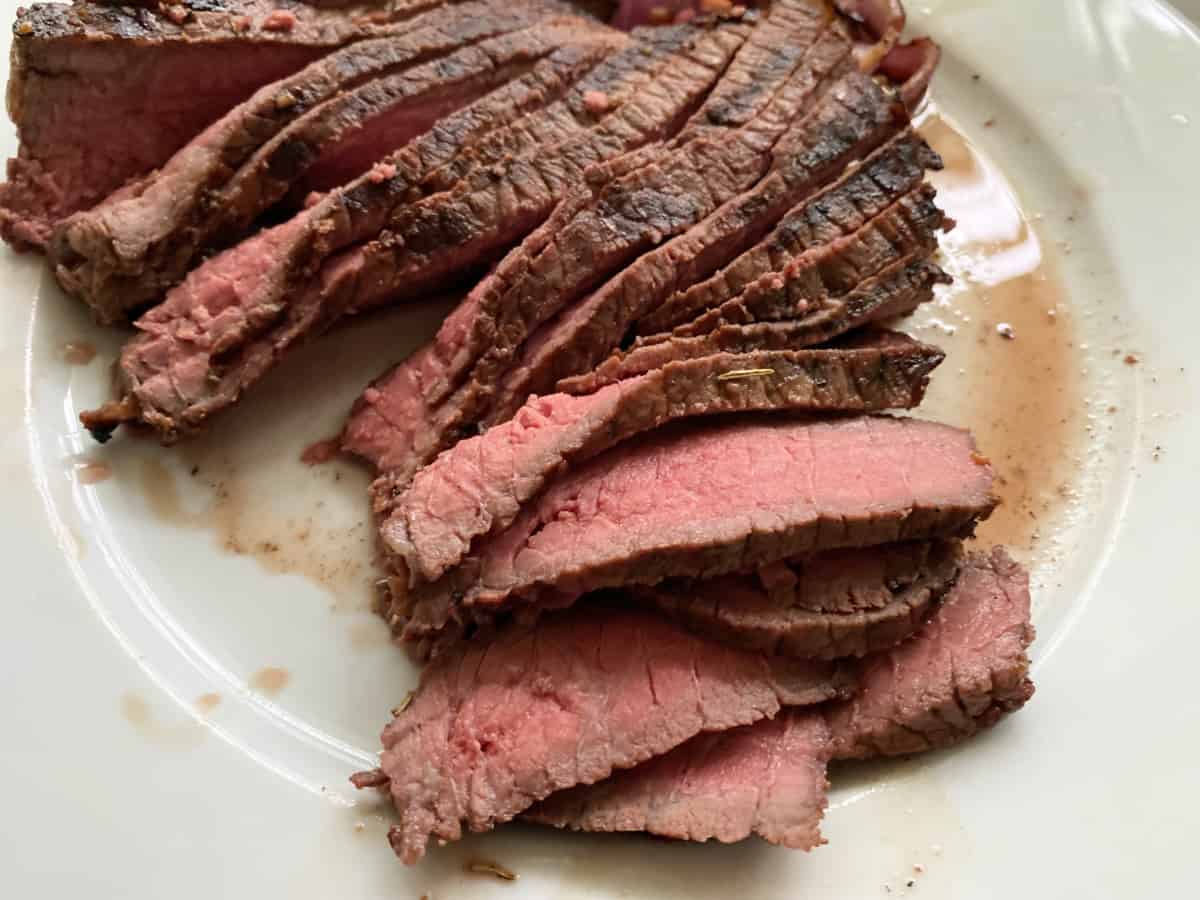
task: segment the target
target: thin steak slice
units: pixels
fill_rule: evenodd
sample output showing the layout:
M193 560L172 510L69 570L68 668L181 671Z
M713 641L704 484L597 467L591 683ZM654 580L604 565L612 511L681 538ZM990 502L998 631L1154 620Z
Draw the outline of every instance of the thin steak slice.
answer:
M935 189L926 183L899 200L886 211L852 234L801 254L781 273L770 273L747 287L745 291L675 330L675 334L682 336L705 334L723 326L800 319L837 304L851 291L870 289L882 274L907 261L928 258L937 249L938 235L947 219L934 202Z
M378 231L409 192L401 175L411 173L414 159L423 178L432 169L419 164L429 148L421 145L414 154L407 147L388 161L398 169L395 177L371 178L371 173L288 222L230 249L197 269L160 304L136 322L140 333L124 348L120 365L121 399L81 418L102 439L123 421L139 419L154 427L166 443L201 427L211 414L232 404L299 340L319 334L362 301L360 288L391 283L392 242ZM658 56L635 42L612 65L632 77L649 67L657 75L623 103L595 114L594 124L557 146L538 149L536 167L558 170L561 190L588 164L613 157L672 133L717 80L750 28L732 20L662 30L671 49ZM531 179L531 157L507 158L499 170L491 168L450 191L438 193L407 207L446 213L438 228L438 259L450 254L462 268L484 261L500 244L517 240L536 223L499 215L495 197L528 196L523 185L546 183ZM444 121L414 143L436 149L459 132L460 123ZM463 218L455 210L479 200L486 215ZM464 148L460 143L443 156L443 164ZM537 209L553 201L538 190ZM572 89L586 94L585 79ZM485 223L484 240L475 240Z
M94 208L71 216L58 227L47 251L62 288L88 302L101 322L117 322L158 299L189 270L201 250L238 236L327 150L365 126L377 152L400 146L439 117L517 72L537 41L526 34L523 47L502 39L471 50L469 45L522 29L551 14L554 5L483 0L439 8L416 18L404 34L359 42L322 58L284 80L267 85L233 109L178 151L161 169L124 187ZM374 122L386 110L411 120L398 135Z
M585 169L613 156L596 152L598 135L587 135L556 150L528 155L509 174L517 180L511 188L488 172L478 172L445 194L398 210L388 229L390 253L369 258L364 272L354 271L356 296L351 305L356 310L373 306L382 293L408 295L437 283L447 272L461 266L464 249L484 242L491 250L512 240L498 241L492 232L498 220L527 223L518 237L540 224L568 190L577 188ZM668 234L675 221L692 213L693 206L711 202L704 189L692 187L690 194L677 181L700 165L711 166L709 193L757 176L762 157L777 133L793 119L805 95L785 97L791 78L812 86L799 61L777 81L766 81L761 89L771 96L771 133L752 142L739 130L729 142L690 145L675 152L638 155L638 165L623 164L604 175L592 173L593 188L580 191L582 205L543 255L564 241L595 240L600 236L579 231L608 211L617 219L611 226L621 234L592 249L595 264L618 265L634 251L624 247L642 239L642 232L652 227ZM784 5L807 9L807 27L793 35L804 59L809 48L830 66L850 50L844 37L825 40L831 26L829 12L819 0L784 0ZM654 140L673 136L698 103L654 127ZM755 26L729 68L735 70L765 30L773 27L774 17ZM640 138L632 146L618 133L622 152L646 142ZM655 84L661 84L670 73L664 73Z
M521 815L524 820L577 831L604 832L640 831L674 839L731 843L756 835L770 843L807 851L824 843L818 827L827 804L826 760L829 754L829 729L820 713L786 709L773 719L713 734L702 734L663 755L597 783L557 792Z
M812 423L796 416L678 424L623 444L569 471L523 509L511 526L482 540L462 564L435 582L393 595L390 622L413 641L473 622L488 622L504 610L536 612L539 608L568 604L590 590L657 583L671 577L707 578L749 570L821 550L871 546L897 541L968 535L993 510L992 471L967 432L923 420L868 417Z
M723 354L668 363L661 368L626 381L604 385L584 396L557 394L531 399L514 417L480 435L457 443L416 474L410 486L393 502L391 513L380 527L384 545L396 558L396 569L415 580L434 581L463 559L475 538L510 525L523 506L561 472L633 436L677 419L751 410L790 410L864 412L918 406L931 372L943 359L942 351L892 332L870 334L854 345L836 349Z
M779 277L769 277L736 299L684 326L680 326L668 340L699 336L741 325L768 327L775 325L788 328L790 338L800 345L812 345L832 338L862 324L906 315L931 298L934 286L949 283L951 279L925 255L929 249L923 248L895 261L848 293L838 294L827 291L822 279L828 277L819 267L809 266L805 260L799 260ZM774 321L776 316L793 316L781 321Z
M861 694L832 708L828 714L836 758L851 758L908 754L949 745L969 737L1023 706L1033 694L1027 649L1036 634L1030 621L1030 599L1027 573L1000 547L988 553L972 553L966 560L957 583L917 636L892 650L861 662Z
M598 783L556 793L522 815L525 819L577 830L598 831L643 830L669 837L691 839L736 839L756 833L773 840L764 828L782 819L790 823L796 845L806 848L820 842L816 829L823 806L826 759L914 753L959 742L1021 707L1032 694L1026 650L1033 638L1026 576L1002 549L972 555L948 598L917 636L896 648L863 661L862 688L854 697L828 708L828 731L813 723L820 713L789 710L772 719L714 735L701 735L660 757Z
M651 177L670 170L664 167L645 167L600 189L597 201L575 208L565 201L541 230L534 233L464 300L429 345L372 384L357 403L342 437L345 449L368 460L402 486L425 463L487 415L502 375L529 332L637 252L652 246L655 235L682 230L715 206L715 197L693 187L704 167L700 164L666 191L656 187ZM797 183L804 180L814 187L877 144L890 130L894 107L874 82L865 76L851 76L833 87L790 134L807 139L814 149L797 161ZM715 146L703 138L677 152L682 160L701 163ZM517 395L509 381L500 381L503 397L513 401Z
M802 254L784 275L766 276L736 297L680 330L680 334L706 334L722 325L800 318L832 306L852 288L870 288L873 278L900 260L933 252L937 245L937 234L946 219L934 203L935 189L922 184L855 231ZM665 247L660 260L649 253L584 302L562 315L530 341L520 365L507 373L485 426L510 417L518 398L548 390L551 378L569 383L571 372L582 372L583 383L593 377L593 368L631 324L638 313L673 283L668 272L687 268L672 260L696 258L687 255L721 229L706 221L703 235L686 234L678 243L695 238L693 246ZM798 347L815 341L798 341Z
M619 609L583 608L543 619L533 627L513 626L500 631L490 642L468 642L437 658L424 673L416 695L384 730L380 770L355 776L358 786L387 786L401 822L388 833L393 848L406 864L421 858L429 839L458 840L466 828L482 832L511 819L554 792L597 781L663 753L704 732L721 731L775 716L783 706L805 706L847 694L847 683L829 663L776 659L733 649L693 636L649 613Z
M628 378L661 367L666 361L702 357L721 352L743 353L757 350L806 347L830 341L860 326L908 313L931 298L935 285L947 283L950 279L934 262L917 254L899 261L844 296L824 299L798 319L720 326L707 333L693 334L687 325L682 329L686 334L660 335L639 339L629 351L616 353L591 373L564 381L563 390L574 391Z
M732 299L767 274L783 270L798 254L856 231L920 185L927 170L940 170L942 161L919 135L907 128L826 189L789 212L774 227L769 234L711 276L677 292L638 320L635 328L641 336L667 332Z
M557 380L590 369L618 344L636 319L668 297L677 287L702 278L754 240L795 203L871 151L907 121L901 104L892 100L891 92L859 73L838 83L801 127L791 129L774 147L762 179L742 194L722 194L721 203L698 210L705 217L689 220L673 239L649 250L577 304L567 305L528 339L520 360L508 371L484 425L507 419L528 394L548 392Z
M916 632L939 600L952 588L959 571L961 547L957 541L899 543L864 549L827 551L805 559L775 563L752 574L727 575L707 580L673 579L656 586L635 588L636 599L653 605L670 618L691 629L731 645L786 656L828 659L864 655L893 647Z
M162 165L188 140L263 85L279 80L333 49L354 40L404 31L413 16L443 3L432 0L403 0L385 5L365 4L327 11L296 3L283 10L277 0L193 0L161 9L90 3L39 3L18 10L14 29L7 109L18 130L19 152L8 164L8 182L0 186L0 236L21 249L43 247L58 219L92 206L130 179Z

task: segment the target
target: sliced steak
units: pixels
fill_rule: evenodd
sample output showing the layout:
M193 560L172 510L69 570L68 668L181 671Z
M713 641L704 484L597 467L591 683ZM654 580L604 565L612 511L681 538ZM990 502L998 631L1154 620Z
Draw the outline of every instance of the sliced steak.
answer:
M807 851L824 843L818 827L827 804L826 762L829 752L829 729L820 713L786 710L774 718L723 732L699 735L666 754L594 784L557 792L521 815L525 820L577 831L602 832L641 831L673 839L730 843L756 835L770 843Z
M526 67L550 38L561 40L567 35L523 32L522 39L495 37L522 29L547 16L553 5L483 0L437 9L416 18L404 34L363 41L326 56L284 80L267 85L226 114L175 154L162 169L126 186L93 209L75 214L60 225L48 250L60 285L92 306L101 322L119 321L156 300L185 274L203 249L241 236L255 218L337 145L364 131L378 155L405 142L437 119ZM340 155L353 157L353 147L339 147ZM386 126L401 116L400 130ZM370 166L371 158L349 177Z
M744 353L756 350L806 347L829 341L863 325L908 313L931 298L934 286L951 280L935 263L919 255L898 261L848 294L823 300L798 319L737 325L722 325L707 333L693 334L690 325L679 329L683 334L660 335L639 339L629 351L615 354L588 375L566 381L563 385L601 383L629 378L659 368L668 361L701 357L720 352ZM786 292L787 280L778 290Z
M340 45L363 38L404 31L413 17L442 3L424 0L353 6L328 11L297 3L282 9L279 0L192 0L172 7L155 9L93 3L40 3L18 10L13 32L12 60L8 90L8 112L17 126L20 148L8 165L8 182L0 186L0 236L21 248L43 247L58 219L94 205L129 179L162 165L191 138L261 86L279 80Z
M671 143L679 147L697 138L720 139L731 129L762 128L769 133L778 126L777 113L771 111L776 86L793 83L793 90L808 91L804 84L792 82L796 73L812 66L809 50L815 35L814 27L834 26L835 34L830 35L848 54L851 48L851 38L845 22L837 19L833 5L825 0L778 0L768 6L768 17L760 26L702 107Z
M154 426L168 442L200 427L212 413L231 404L299 340L318 334L344 314L361 310L365 291L384 288L396 274L394 241L377 231L408 193L399 172L409 173L412 157L405 149L390 161L398 170L396 178L366 177L281 226L227 251L197 270L136 324L141 332L124 350L121 362L122 400L84 417L85 424L102 437L120 422L138 418ZM676 49L656 58L635 45L628 49L659 74L623 105L605 111L592 126L555 148L541 148L535 162L529 157L508 158L500 171L490 169L455 188L402 208L442 218L439 235L425 250L414 246L407 259L424 258L426 250L438 258L426 274L452 275L449 256L455 256L455 266L467 267L488 257L500 244L517 239L534 222L502 215L494 199L528 195L523 186L547 183L532 178L530 166L558 171L557 186L565 191L572 172L673 132L715 82L749 29L738 21L675 28ZM433 148L460 129L438 126L426 134ZM481 201L481 216L464 220L466 206ZM554 199L536 190L538 211ZM465 227L454 235L455 222Z
M501 179L491 172L476 172L446 194L398 210L388 228L390 253L371 258L367 270L353 272L357 295L350 307L360 309L373 307L383 295L410 295L427 289L464 264L463 253L472 246L487 246L488 252L510 244L543 221L569 189L577 188L585 169L647 142L646 123L635 123L624 116L624 123L568 141L565 146L524 157ZM752 142L739 129L733 141L692 143L674 153L639 157L639 166L593 173L591 190L583 190L583 203L561 233L529 263L536 273L541 258L567 249L583 252L574 242L587 240L590 265L582 277L600 277L591 268L601 265L620 266L648 237L648 233L669 234L679 220L692 216L717 193L758 176L764 150L770 150L771 136ZM693 77L704 83L702 93L690 93L693 103L688 106L658 104L638 114L651 116L651 141L673 136L717 80L704 77L721 58L705 60ZM831 24L821 0L784 0L787 4L808 9L809 28L793 37L804 49L820 42L824 59L849 52L845 39L835 39L831 48L821 41ZM763 89L774 92L776 134L795 117L805 95L784 99L788 82L768 82ZM708 190L681 185L680 178L693 176L699 166L710 166ZM773 18L754 27L729 69L733 70L764 29L770 29ZM684 73L665 72L646 89L664 88ZM791 75L811 87L813 79L804 69ZM612 217L604 235L596 233L595 222ZM615 228L618 236L597 244ZM616 111L621 114L635 105L627 104ZM603 149L616 141L615 152ZM518 232L514 224L526 223Z
M578 88L554 103L518 117L474 144L468 153L460 154L424 179L421 188L425 195L449 190L473 173L504 165L508 159L534 155L538 150L559 146L591 129L606 112L628 103L669 68L675 54L706 56L707 49L694 43L702 33L691 27L641 29L636 32L637 51L612 57L611 64L595 69Z
M626 381L596 386L595 392L579 396L557 394L531 399L513 418L475 437L459 442L417 473L409 487L398 497L380 530L384 545L396 557L397 569L414 580L433 581L460 562L478 537L508 526L524 506L561 472L633 436L677 419L750 410L790 410L864 412L919 405L930 373L944 357L940 350L895 333L878 333L848 348L725 354L667 363L661 368Z
M764 276L737 296L699 316L692 322L677 328L675 333L682 336L708 333L726 325L802 319L818 310L830 308L852 290L869 289L881 274L900 264L930 256L937 248L938 234L945 224L945 216L934 202L935 189L927 184L919 187L852 234L801 254L782 272Z
M733 646L787 656L828 659L864 655L891 648L915 633L958 576L961 548L957 541L899 543L864 549L829 551L801 560L776 563L752 574L727 575L707 580L673 579L656 586L637 588L634 595L689 628Z
M413 641L473 622L490 622L499 612L568 604L592 589L657 583L671 577L707 578L751 569L822 550L871 546L897 541L969 535L994 506L991 466L977 452L969 433L927 421L868 417L810 424L799 417L780 416L676 425L623 444L569 471L523 509L511 526L482 539L463 563L435 582L394 594L388 620Z
M687 178L681 178L669 196L685 199L680 216L654 215L660 208L648 177L668 170L652 167L638 169L624 181L604 186L597 204L587 204L578 212L565 202L544 227L525 241L450 317L434 342L374 383L359 401L343 434L344 447L388 472L396 484L403 486L417 469L483 418L495 423L502 415L488 415L497 381L511 364L512 355L530 331L636 251L651 246L655 227L674 232L716 205L693 190L692 184L703 180L704 166L695 164ZM803 158L809 184L816 185L887 136L895 109L884 94L868 77L851 76L831 90L793 132L808 138L815 149ZM502 380L500 396L508 413L519 395L523 369ZM715 145L701 139L688 145L685 160L703 160ZM654 254L655 260L676 259L679 266L687 265L687 257ZM539 354L536 337L526 350L526 357ZM621 275L621 286L637 284ZM640 259L630 271L643 272ZM865 110L850 99L864 99Z
M779 660L728 648L694 636L648 613L622 610L580 609L544 619L533 627L513 626L499 632L490 642L471 641L438 658L424 673L417 694L384 730L380 771L356 775L356 785L387 787L401 821L388 833L392 846L406 864L420 859L430 838L458 840L466 828L481 832L511 819L554 792L595 781L664 753L703 732L720 731L775 716L782 706L809 705L846 694L847 684L829 664Z
M924 248L899 259L848 293L832 294L825 290L820 269L799 261L777 278L770 277L735 300L676 330L674 337L686 338L715 332L764 319L760 327L778 325L782 331L777 339L787 338L799 345L811 345L825 341L863 324L908 314L931 298L934 285L950 283L950 277L924 255L929 250ZM774 316L789 316L795 317L774 323Z
M942 168L942 161L916 132L906 129L826 189L784 216L767 236L710 277L678 292L640 318L635 327L642 336L669 331L737 296L749 286L769 273L781 271L798 254L854 232L920 185L927 170Z
M550 391L557 380L590 369L614 349L636 320L679 287L704 277L764 232L798 200L874 149L906 121L902 106L890 98L889 92L862 74L842 80L800 127L791 129L772 154L770 174L743 195L721 194L722 205L705 207L703 221L692 219L675 239L650 250L578 304L567 306L528 340L518 364L509 370L484 422L485 426L508 418L528 395Z
M973 553L967 558L956 585L916 637L888 652L862 661L860 695L829 710L835 757L848 758L907 754L950 745L996 723L999 719L1023 706L1033 693L1027 649L1036 634L1030 622L1028 575L999 547L988 553Z

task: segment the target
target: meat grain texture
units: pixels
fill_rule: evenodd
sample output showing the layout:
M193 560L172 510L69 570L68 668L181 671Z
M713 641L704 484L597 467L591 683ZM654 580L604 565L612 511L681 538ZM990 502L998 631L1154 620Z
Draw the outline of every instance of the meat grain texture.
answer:
M596 781L664 753L703 732L718 732L775 716L782 707L811 705L838 697L848 689L848 681L830 664L767 657L730 648L691 635L652 615L636 611L581 609L545 619L533 628L512 625L487 644L471 643L441 657L425 672L414 700L384 729L380 773L364 773L359 784L386 785L401 820L388 836L397 853L409 864L421 858L429 839L457 840L465 828L482 832L510 819L556 791Z
M560 828L730 842L752 837L803 851L820 845L829 761L907 754L951 745L990 727L1031 698L1029 578L1003 549L966 553L962 543L995 505L992 470L966 431L878 412L917 407L942 352L897 333L864 328L912 312L949 279L933 258L947 221L924 175L943 165L908 120L939 60L932 41L898 42L905 18L897 0L775 0L761 11L677 0L661 5L550 0L393 0L385 5L189 0L120 5L79 1L18 10L8 100L21 144L0 191L0 235L18 248L47 248L58 281L109 323L141 315L119 362L119 397L82 418L101 441L123 422L149 424L166 444L200 430L299 346L349 317L475 280L434 340L362 393L341 442L378 470L372 493L392 592L384 611L395 631L429 657L418 689L385 726L380 767L352 779L387 791L400 817L388 840L407 864L428 847L520 817ZM610 13L622 28L653 18L677 23L625 34L600 23Z

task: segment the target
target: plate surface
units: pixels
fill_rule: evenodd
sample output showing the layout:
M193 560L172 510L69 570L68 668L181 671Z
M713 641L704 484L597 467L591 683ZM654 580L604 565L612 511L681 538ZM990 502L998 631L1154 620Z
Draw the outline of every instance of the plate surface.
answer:
M415 678L369 609L372 577L364 473L345 463L309 468L298 460L303 447L335 431L357 388L428 337L447 307L434 303L352 325L282 368L211 436L173 452L130 438L97 449L77 427L77 413L103 398L120 337L94 328L80 307L59 292L39 259L0 254L0 521L0 539L10 583L0 665L5 717L0 769L9 775L0 827L0 879L14 897L210 898L227 896L534 897L844 898L896 895L955 898L1174 896L1194 880L1188 853L1200 826L1200 781L1193 772L1200 717L1188 663L1200 620L1189 562L1197 531L1200 373L1192 343L1199 328L1194 211L1200 207L1200 38L1178 14L1155 2L950 0L910 5L912 29L938 38L946 53L922 127L950 164L938 179L943 204L961 224L947 241L948 266L959 279L911 328L950 351L924 414L973 427L1007 479L1005 507L982 536L1012 543L1035 574L1035 699L1022 714L973 744L915 761L837 770L824 848L807 856L758 845L682 846L630 837L581 838L516 826L436 852L412 871L399 866L385 846L386 812L348 787L347 773L372 764L379 728ZM496 859L522 876L515 885L463 872L465 860ZM7 127L0 150L11 156L16 140Z

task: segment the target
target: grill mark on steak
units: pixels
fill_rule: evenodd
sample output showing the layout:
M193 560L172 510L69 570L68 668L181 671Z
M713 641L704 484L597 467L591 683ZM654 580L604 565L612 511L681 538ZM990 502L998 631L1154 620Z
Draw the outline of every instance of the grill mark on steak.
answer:
M277 315L289 294L318 263L321 253L353 241L381 226L391 203L398 202L407 185L415 187L423 175L508 120L513 113L537 107L563 94L582 75L602 60L611 49L606 40L565 45L525 75L442 120L429 131L388 159L397 172L380 183L368 173L343 190L336 190L286 223L258 234L200 266L158 307L138 321L143 334L126 345L120 363L123 399L80 417L102 441L121 422L140 417L155 427L166 442L179 436L173 405L182 396L203 396L211 355L203 355L188 367L195 341L204 335L177 337L173 329L183 329L200 310L209 310L208 320L222 316L234 329L234 343L241 338L240 307L252 301L263 309L267 317ZM633 53L637 48L629 47L619 55ZM237 390L236 380L226 390Z
M708 333L722 326L803 318L816 309L836 303L837 298L862 285L889 267L905 259L926 257L936 251L938 233L945 225L945 217L933 201L936 192L930 184L920 186L853 234L801 254L781 273L764 276L739 295L675 330L675 334L684 336Z
M9 115L18 127L19 151L8 163L8 182L0 186L0 235L20 249L43 248L57 220L92 206L129 180L162 165L186 142L264 84L279 80L346 42L404 32L421 13L443 4L427 1L321 10L300 3L289 8L295 20L290 31L263 27L278 4L273 0L230 0L217 5L197 1L186 5L187 19L179 24L157 10L92 3L41 3L19 10L14 28L11 71L7 94ZM551 0L536 0L545 9L565 10Z
M372 284L385 291L404 268L393 264L396 250L387 234L325 260L320 272L299 285L287 277L297 271L289 264L261 268L248 280L243 272L245 257L257 253L244 242L196 271L161 304L136 323L142 332L121 354L125 398L84 417L85 425L102 434L132 417L153 425L166 443L200 427L213 413L235 402L243 390L269 370L295 341L320 333L345 312L355 311L362 299L357 290ZM748 27L735 21L687 27L695 39L673 56L678 62L628 103L602 118L593 128L539 159L543 168L561 162L560 172L579 171L576 164L615 154L665 133L706 94L744 37ZM375 221L391 212L394 184L382 186L383 200L367 206L344 202L351 192L330 199L319 215L298 217L259 238L267 251L290 258L310 252L320 261L326 244L311 234L339 240L351 233L369 237ZM215 302L225 318L215 333L196 312L209 304L189 295L189 282L204 286L220 278ZM455 203L472 199L470 187L426 198L441 205L415 204L425 212L454 219ZM477 242L456 248L457 263L466 265L487 255L488 247ZM520 179L530 164L528 160L513 159L503 184ZM508 219L483 236L498 240L500 233L525 226ZM695 61L701 57L720 64L708 69ZM491 175L482 173L490 191L496 191ZM369 179L360 179L353 190L356 194ZM447 252L437 252L438 258L447 263ZM223 267L231 274L216 275Z
M380 771L357 775L359 784L386 784L400 820L388 837L404 863L417 862L430 838L458 840L465 829L482 832L510 819L556 791L597 781L663 753L704 732L720 731L775 716L783 705L808 705L846 694L847 684L829 664L777 660L724 647L693 636L653 615L632 610L580 609L544 619L534 627L510 626L485 644L474 641L442 654L424 673L413 701L384 729Z
M467 377L481 355L495 349L498 336L493 325L508 285L528 276L529 260L551 243L555 235L570 221L572 214L590 203L591 193L584 190L563 202L546 223L527 237L521 247L507 256L494 273L484 280L450 316L434 340L404 364L376 381L359 401L346 434L346 443L366 455L374 455L365 446L357 447L360 438L370 440L370 434L393 428L404 434L406 420L429 419L437 405ZM586 176L594 186L653 163L661 152L652 146L587 171ZM412 412L373 407L371 397L384 398L415 406ZM439 429L427 450L434 453L443 439L444 429ZM406 385L419 385L419 391L409 391ZM419 441L421 436L414 434L405 436ZM412 455L424 457L423 451Z
M713 734L701 734L665 754L596 783L559 791L520 815L524 820L576 831L603 832L641 831L680 840L734 842L756 835L770 843L807 851L823 843L818 826L827 805L826 761L829 755L829 728L819 713L785 709L775 718Z
M579 293L601 265L590 238L599 221L612 233L612 221L620 221L619 205L638 195L633 191L622 193L620 181L603 186L593 207L581 192L562 204L542 229L532 235L452 313L435 341L373 384L356 405L343 435L343 446L391 474L396 485L404 486L417 468L451 443L485 410L496 380L506 367L511 349L518 346L532 325L552 314L556 305ZM804 118L801 129L817 145L828 120L846 116L847 99L860 90L873 95L868 122L889 121L895 107L870 79L855 77L834 98L831 93ZM812 181L822 172L827 176L863 150L861 136L848 147L840 144L831 164L827 143L820 153L803 158ZM648 167L627 176L635 187L658 168ZM455 394L450 394L460 372L472 372ZM573 223L584 237L574 246L569 243ZM848 133L872 132L867 124L845 128ZM710 151L711 143L697 142L689 147ZM463 347L478 348L478 361L469 369L477 355ZM611 255L604 264L610 270L614 264ZM515 397L518 392L510 389L504 396ZM616 257L618 262L626 257L627 251Z
M909 192L923 180L926 169L941 170L942 162L920 136L907 128L866 158L860 166L843 174L839 180L784 216L766 237L742 253L710 277L676 293L641 318L635 325L639 334L647 335L665 332L738 295L750 284L768 273L782 270L791 259L802 251L850 233L881 213L899 197Z
M482 540L462 563L438 581L394 594L388 620L411 641L472 621L489 622L500 612L568 604L583 593L602 588L656 583L673 576L704 578L751 569L820 550L869 546L897 541L969 535L994 506L991 469L966 432L921 420L866 417L822 423L781 416L673 426L622 444L569 471L524 508L509 527ZM777 491L778 482L796 486L794 490Z
M558 394L531 399L509 421L456 444L417 473L379 528L383 545L394 557L394 566L413 580L434 581L463 559L477 538L510 525L525 503L536 497L555 476L629 438L677 419L753 410L784 410L867 412L918 406L931 372L943 359L941 351L895 333L870 334L847 348L803 351L771 351L742 354L718 353L708 357L670 362L661 368L620 383L597 386L597 391L580 397Z
M465 124L460 114L440 121L424 138L405 149L393 161L404 175L378 183L372 179L359 179L334 196L326 206L314 237L306 271L312 271L333 252L378 236L395 208L427 194L449 188L476 166L499 161L507 156L529 151L532 147L508 136L514 132L551 126L561 103L573 108L589 90L607 89L615 97L622 96L626 84L640 88L684 53L695 53L698 44L723 44L727 34L715 35L694 27L677 27L638 31L636 40L613 44L618 50L584 73L570 89L547 93L542 102L515 105L506 119L493 124L469 142L462 139Z
M905 314L931 299L934 285L949 282L949 277L934 263L922 254L913 254L896 262L845 295L824 300L801 319L720 326L707 333L692 335L668 334L639 339L629 351L615 353L591 373L565 382L565 386L609 383L659 368L667 361L705 356L718 352L745 352L768 349L799 348L824 343L863 325Z
M1028 576L1001 548L969 555L955 586L917 636L888 652L863 660L860 664L861 693L852 700L833 706L828 712L835 757L846 758L909 754L954 744L994 724L1026 703L1033 693L1027 650L1035 635L1030 619Z
M745 194L731 199L678 237L644 255L579 304L567 308L528 341L519 364L508 371L485 425L504 420L530 394L547 392L560 379L590 369L617 345L636 320L679 287L706 275L758 237L795 202L887 138L906 120L901 108L866 76L855 76L829 93L828 118L818 112L805 127L787 133L788 152L775 151L772 175Z
M812 284L813 269L803 265L790 267L780 279L771 281L754 291L748 291L744 302L735 303L742 318L753 321L756 309L785 314L794 312L795 318L781 322L772 340L790 340L794 345L809 346L824 342L864 324L906 315L931 298L934 285L950 283L950 279L936 264L924 257L924 249L895 261L851 292L839 295L823 295ZM702 317L696 323L676 329L676 336L686 338L740 326L727 324L718 316L713 319ZM765 327L761 333L772 334L771 322L754 323ZM736 323L738 318L730 308L722 307ZM756 334L752 324L747 333Z
M491 40L492 49L463 50L481 41L528 27L544 16L544 8L487 0L439 9L417 19L406 34L360 42L330 54L284 80L265 86L182 148L161 170L130 184L93 209L73 215L59 226L47 251L61 286L91 305L102 322L117 322L157 299L186 273L203 249L239 237L253 220L316 160L321 143L336 140L336 129L346 129L372 113L364 104L373 98L376 107L387 100L377 95L390 75L403 95L415 97L420 84L433 91L441 78L449 88L475 68L487 72L502 64L506 55L519 60L519 49ZM429 60L444 57L448 67L442 71ZM281 178L282 187L270 183Z
M577 187L585 170L647 143L673 136L722 75L728 59L720 55L710 59L684 59L678 71L666 70L633 101L618 108L588 132L554 148L515 159L503 174L479 171L447 193L398 210L382 242L394 251L376 255L361 272L353 272L357 296L349 304L354 311L372 307L383 297L410 296L440 283L446 275L482 253L489 253L513 243L543 222L566 192ZM688 199L674 200L648 186L637 197L625 196L614 202L612 225L629 241L641 236L647 216L656 220L650 226L665 230L674 216L685 215ZM741 174L715 149L706 162L713 166L712 179L734 178ZM678 80L677 93L688 95L688 103L645 103L656 90L667 94ZM613 186L595 187L605 179L602 165L589 177L601 205ZM639 170L652 169L655 162L670 171L660 154L639 156ZM626 163L617 181L634 178ZM701 91L688 87L703 84Z
M826 552L804 560L780 562L756 573L727 575L705 581L672 579L657 586L636 588L633 595L680 624L723 643L776 655L829 659L864 655L892 648L919 630L931 610L953 585L960 569L961 544L944 541L896 544L864 549Z
M802 65L806 65L814 29L833 29L835 39L849 50L849 36L830 5L822 0L778 0L770 6L768 18L760 24L713 92L670 144L677 147L699 138L718 139L730 130L759 127L759 114L764 115L760 126L770 130L782 124L769 112L776 86L786 85Z
M519 118L491 134L426 177L421 184L425 194L448 190L476 170L503 163L506 158L530 155L538 150L557 146L593 127L602 117L630 101L675 62L674 54L694 54L706 65L720 66L724 55L720 49L716 58L702 46L695 46L695 28L675 26L637 29L633 34L638 43L639 52L613 56L609 65L597 67L580 81L578 88L554 103ZM589 109L586 96L604 95L603 109L594 106ZM656 61L654 66L647 65L648 58Z

